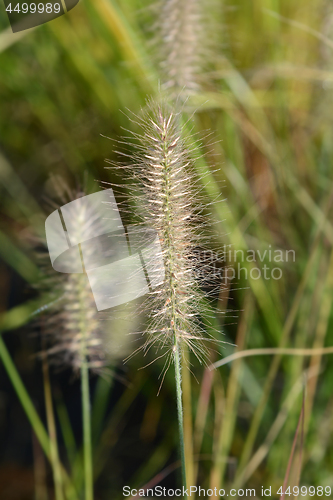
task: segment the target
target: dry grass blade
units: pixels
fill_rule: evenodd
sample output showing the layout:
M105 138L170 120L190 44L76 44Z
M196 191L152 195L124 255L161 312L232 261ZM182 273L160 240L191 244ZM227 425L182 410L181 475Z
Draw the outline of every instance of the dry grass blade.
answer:
M299 468L298 473L297 482L296 486L299 486L299 482L300 478L302 461L302 455L304 440L304 424L305 402L305 393L303 388L303 395L301 411L300 415L296 429L291 451L284 480L283 482L281 500L285 500L286 490L291 470L293 460L296 448L299 432L301 432L300 443L300 449Z
M324 355L333 354L333 347L326 347L321 348L303 348L305 349L297 348L265 348L251 349L237 352L213 364L208 368L214 369L225 365L229 363L239 359L244 358L255 356L270 355L276 355L307 356L319 356Z

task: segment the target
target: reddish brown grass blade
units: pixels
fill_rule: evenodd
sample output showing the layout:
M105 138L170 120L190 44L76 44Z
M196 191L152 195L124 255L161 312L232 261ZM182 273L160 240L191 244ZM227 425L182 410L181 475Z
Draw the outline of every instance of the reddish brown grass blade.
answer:
M300 445L300 452L299 465L297 479L297 486L299 486L300 477L301 473L302 461L302 456L304 441L304 419L305 397L305 393L303 388L303 393L302 406L300 415L297 426L290 455L286 472L284 480L283 485L282 495L280 496L280 500L285 500L285 491L287 486L292 465L297 443L299 432L301 428Z

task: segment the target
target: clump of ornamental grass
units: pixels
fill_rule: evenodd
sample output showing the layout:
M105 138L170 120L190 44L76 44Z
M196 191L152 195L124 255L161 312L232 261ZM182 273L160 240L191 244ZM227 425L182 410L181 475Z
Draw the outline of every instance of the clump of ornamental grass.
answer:
M165 357L165 371L174 363L177 394L177 402L183 476L183 482L185 486L185 473L181 379L182 354L187 348L203 363L209 352L205 340L210 340L200 323L205 310L204 297L201 286L200 267L195 250L203 244L205 219L203 215L204 208L200 203L199 189L193 171L193 151L184 138L187 124L182 123L182 114L173 110L166 102L158 104L151 101L143 115L132 120L143 132L133 134L137 142L136 153L131 155L132 163L124 166L114 165L126 174L130 196L135 202L141 223L155 231L159 239L161 259L157 259L153 268L156 277L154 289L151 290L145 303L149 319L143 347L145 354L154 349L156 359Z

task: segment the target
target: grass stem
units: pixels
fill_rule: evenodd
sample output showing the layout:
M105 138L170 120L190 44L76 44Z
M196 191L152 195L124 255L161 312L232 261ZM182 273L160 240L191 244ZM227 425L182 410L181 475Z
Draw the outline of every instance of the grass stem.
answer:
M9 378L13 386L31 425L44 452L50 461L50 441L46 431L38 415L26 390L23 384L19 374L3 341L2 337L0 335L0 358L2 361Z
M83 437L83 451L84 473L85 496L85 500L93 500L94 496L93 487L92 447L91 426L90 405L89 371L87 346L86 315L84 301L81 293L79 293L79 305L80 309L79 322L79 328L81 336L81 358L80 363L81 385L82 409ZM80 247L81 260L84 270L84 262L82 254L81 245ZM78 289L83 291L84 287L79 286ZM85 274L81 274L82 278L85 277Z
M184 434L185 457L186 469L186 481L188 485L194 485L194 471L193 448L193 434L192 411L192 401L191 378L191 371L186 367L190 366L189 353L188 346L184 345L182 356L182 364L183 368L182 375L182 391Z
M182 480L183 486L186 490L186 474L185 455L184 436L183 413L182 397L181 374L181 365L179 348L176 344L174 352L175 375L176 385L177 407L178 418L179 432L180 456L181 460ZM186 494L183 498L187 498Z
M91 437L90 407L89 375L89 370L86 358L86 356L82 362L81 371L81 380L82 402L83 431L83 440L84 462L85 490L85 500L93 500L93 483L92 460Z
M52 468L55 492L55 500L64 500L63 489L63 484L60 464L59 459L57 440L57 436L53 405L51 386L48 363L47 357L45 354L45 340L42 333L43 357L42 363L43 373L45 405L48 431L50 442L50 457Z

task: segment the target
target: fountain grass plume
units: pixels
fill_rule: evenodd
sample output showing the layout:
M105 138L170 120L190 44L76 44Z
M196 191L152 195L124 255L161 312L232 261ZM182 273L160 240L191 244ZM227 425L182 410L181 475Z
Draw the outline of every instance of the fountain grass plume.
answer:
M156 5L157 18L155 30L155 45L161 69L163 87L171 97L176 97L180 94L184 97L199 91L204 83L209 81L207 75L216 60L221 26L215 22L220 16L221 6L214 0L160 0Z
M109 161L113 166L122 170L122 176L127 178L127 186L130 198L135 201L137 221L156 231L159 237L163 264L163 269L155 268L156 276L164 275L164 279L149 293L143 307L148 314L148 325L145 331L145 342L142 348L146 354L153 348L158 358L165 356L165 372L175 358L175 353L181 355L184 345L196 356L200 363L204 364L209 352L205 340L216 340L209 337L201 322L202 317L208 314L202 285L209 281L207 274L203 274L198 249L203 246L207 239L207 220L203 213L205 207L200 201L200 188L193 169L193 157L196 153L185 137L184 128L187 124L182 123L182 113L165 101L158 103L149 100L146 110L140 116L132 119L136 126L140 126L141 132L132 134L135 139L136 153L130 154L131 164L121 166ZM128 137L125 142L128 146Z
M46 353L51 363L59 367L71 367L75 373L79 373L83 363L87 363L88 368L99 373L108 363L105 348L105 322L101 322L101 316L97 310L87 275L83 273L60 273L51 269L48 260L47 277L42 286L53 299L44 320L44 331L49 346ZM84 205L80 205L80 212L72 214L78 221L73 220L79 242L82 231L89 235L89 229L95 227L99 222L94 214L89 212ZM72 192L68 191L67 200L63 197L62 204L84 196L82 191Z
M159 22L159 30L161 41L161 65L165 78L165 87L169 89L172 88L178 89L186 88L188 92L198 90L197 75L200 70L201 60L201 39L202 35L201 12L200 0L167 0L161 3Z

